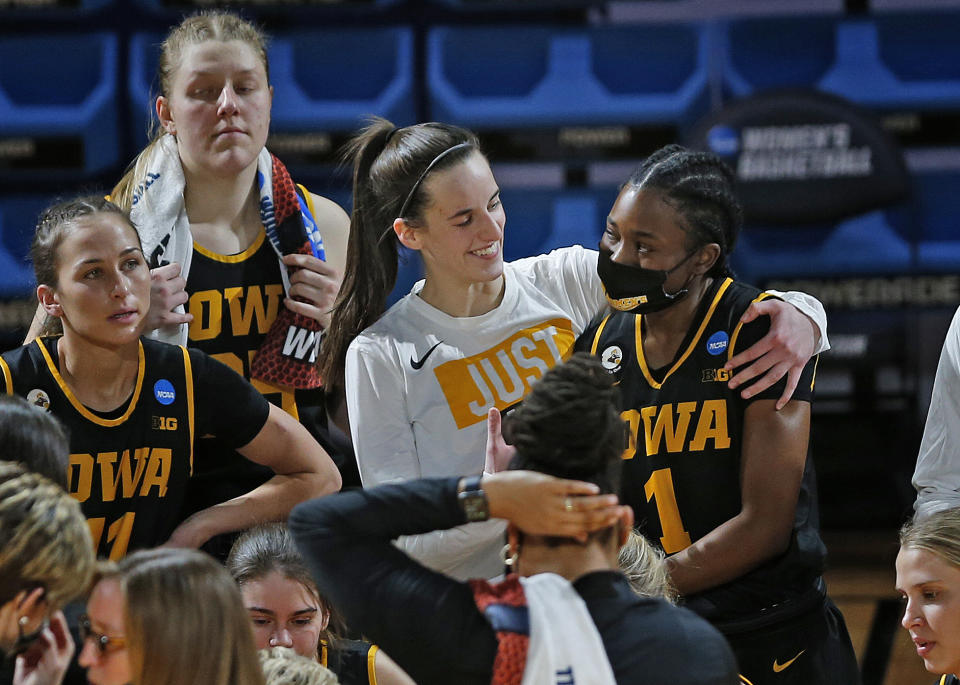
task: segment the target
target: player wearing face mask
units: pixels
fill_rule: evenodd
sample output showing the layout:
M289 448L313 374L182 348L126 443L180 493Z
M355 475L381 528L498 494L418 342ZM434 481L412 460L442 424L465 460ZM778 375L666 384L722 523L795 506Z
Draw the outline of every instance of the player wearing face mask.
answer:
M666 551L671 578L688 605L724 632L735 652L743 675L749 683L856 684L859 680L855 658L841 615L828 599L820 576L826 551L819 537L814 475L806 454L816 357L803 370L791 402L776 407L785 381L745 398L726 384L735 371L725 367L734 356L764 336L770 324L765 316L742 324L741 317L753 303L773 296L732 280L726 261L736 239L741 218L729 171L716 157L671 146L652 155L627 182L611 210L599 250L598 273L614 313L602 317L581 336L577 347L595 353L619 385L621 414L630 429L630 443L624 455L623 503L632 506L641 533Z

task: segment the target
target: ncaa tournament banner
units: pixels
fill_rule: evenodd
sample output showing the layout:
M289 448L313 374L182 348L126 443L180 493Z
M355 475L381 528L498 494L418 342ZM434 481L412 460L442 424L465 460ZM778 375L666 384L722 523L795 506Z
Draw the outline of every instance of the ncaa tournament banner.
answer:
M685 141L689 147L713 151L735 170L747 223L801 224L833 221L898 203L909 197L910 181L903 157L894 139L882 129L871 113L840 97L811 90L769 91L736 101L698 123Z

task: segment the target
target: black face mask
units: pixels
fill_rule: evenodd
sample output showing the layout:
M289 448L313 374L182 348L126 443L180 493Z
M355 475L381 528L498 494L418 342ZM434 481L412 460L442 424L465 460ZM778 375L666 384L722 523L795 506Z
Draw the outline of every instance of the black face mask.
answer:
M668 276L697 252L691 252L676 265L668 270L657 270L625 265L614 262L610 251L600 246L597 271L605 290L608 303L616 310L638 314L646 314L663 310L679 301L689 293L685 287L672 294L666 293L663 286Z

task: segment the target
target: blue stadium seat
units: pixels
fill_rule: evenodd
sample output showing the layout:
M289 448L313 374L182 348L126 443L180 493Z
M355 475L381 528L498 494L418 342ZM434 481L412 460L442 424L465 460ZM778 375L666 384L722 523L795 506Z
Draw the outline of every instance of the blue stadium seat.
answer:
M326 131L352 131L360 125L365 117L374 114L388 118L399 126L416 122L414 94L413 39L411 29L391 27L365 29L343 28L286 33L272 38L269 53L272 80L275 90L271 127L278 132Z
M686 24L633 24L572 29L556 26L439 27L430 31L427 41L427 59L430 117L477 128L570 125L600 125L688 122L705 111L709 65L709 43L706 26Z
M14 3L10 6L4 5L0 10L0 19L12 18L19 19L59 20L65 18L83 17L84 16L115 4L118 0L77 0L73 2L64 2L60 4L48 3Z
M35 286L32 266L29 262L29 250L33 237L37 218L40 212L52 202L52 196L40 194L0 196L0 298L19 297L29 295Z
M82 178L109 170L119 163L118 117L117 36L106 33L83 34L3 35L0 39L0 178L35 179L50 180L52 176Z
M404 28L386 28L364 29L342 28L288 33L274 37L269 44L270 76L274 89L271 131L277 133L324 133L356 130L367 115L376 114L390 119L400 126L416 122L413 88L413 43L411 30ZM145 131L152 115L153 101L151 96L162 35L142 32L130 38L129 95L135 131Z
M845 20L832 16L740 19L727 22L718 43L724 87L732 96L746 96L762 89L794 86L813 87L842 96L863 105L880 109L905 108L931 110L960 107L960 40L960 11L932 13L888 14Z
M616 196L616 189L582 189L575 190L553 189L503 188L501 195L507 219L504 243L504 258L508 261L546 253L557 248L575 245L596 249L605 223L605 219Z
M892 209L874 211L828 225L745 226L735 247L731 262L740 280L758 284L773 278L816 276L886 275L911 273L914 266L913 223L910 211L903 206Z
M403 0L324 0L320 2L306 2L292 3L288 0L259 0L256 2L232 3L242 5L245 17L258 11L275 12L280 8L297 13L298 17L308 16L335 17L340 14L356 13L391 7L405 1ZM134 0L136 4L158 17L162 17L173 22L178 22L189 12L208 8L212 3L208 0Z
M919 217L919 239L917 247L918 270L925 272L941 272L960 273L960 230L957 225L960 218L960 170L955 170L930 172L915 174L915 194Z

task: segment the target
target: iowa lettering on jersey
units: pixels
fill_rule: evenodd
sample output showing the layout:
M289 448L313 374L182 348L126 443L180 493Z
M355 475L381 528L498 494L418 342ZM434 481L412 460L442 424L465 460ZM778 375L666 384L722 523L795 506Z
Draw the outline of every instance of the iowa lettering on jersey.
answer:
M85 502L93 495L103 502L113 502L119 497L125 499L150 496L165 497L173 460L172 449L143 447L132 451L114 452L102 452L95 455L86 453L70 454L69 479L69 493L81 503ZM98 484L99 492L94 493L94 482Z
M531 388L532 384L563 359L569 356L575 339L571 322L566 319L553 319L529 328L523 329L493 347L467 358L449 361L438 366L434 371L458 428L463 428L485 420L490 407L505 409L523 398Z
M630 438L628 447L623 454L623 459L632 459L636 455L641 425L643 429L645 455L652 456L662 452L673 453L703 451L711 441L713 450L730 448L726 399L713 399L700 402L684 402L644 407L639 410L629 409L620 414L629 425Z
M189 336L191 340L209 340L220 336L223 327L224 300L229 312L230 333L234 336L243 336L248 334L255 323L258 333L265 334L277 316L283 297L283 285L273 284L264 286L258 285L225 288L222 292L218 290L200 290L191 295L188 308L195 316L189 327Z

